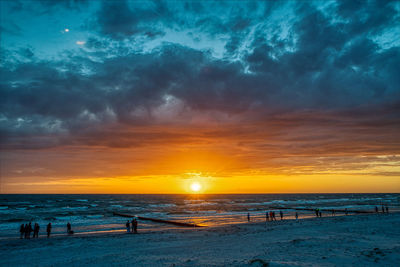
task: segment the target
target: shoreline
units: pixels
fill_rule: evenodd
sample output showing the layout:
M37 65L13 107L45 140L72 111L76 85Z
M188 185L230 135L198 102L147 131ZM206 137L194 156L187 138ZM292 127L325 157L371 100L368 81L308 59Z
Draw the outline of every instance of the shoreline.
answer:
M152 228L151 230L147 230L141 231L140 227L138 228L139 234L154 234L162 232L172 232L176 231L180 232L189 231L195 231L203 229L205 230L223 228L232 226L255 225L276 225L283 224L286 222L296 222L293 216L287 216L286 219L281 220L260 222L261 221L254 222L250 222L243 220L243 222L232 223L228 223L224 224L199 227L174 227L162 228L154 230L158 228ZM131 232L127 233L125 227L120 229L106 230L91 231L81 232L75 232L74 234L70 235L66 233L60 233L52 234L50 238L48 238L44 232L40 233L39 238L33 238L27 239L23 238L21 239L16 233L15 237L0 237L0 241L19 240L31 240L46 239L84 237L98 236L102 236L106 237L108 236L129 235L135 235ZM377 216L386 216L392 214L399 214L400 216L400 211L395 211L388 213L373 213L375 212L363 213L349 214L347 215L339 213L333 216L332 215L328 215L321 217L316 217L313 215L311 216L299 217L298 222L302 221L315 220L323 220L328 218L360 216L376 215Z
M70 238L60 237L34 239L33 242L17 239L0 241L3 248L0 253L0 265L19 266L28 263L33 266L62 266L67 265L78 266L82 265L95 266L240 266L262 266L262 261L272 266L394 266L400 261L400 212L385 214L368 214L315 218L299 220L286 220L267 223L244 223L232 225L189 229L185 228L135 234L114 233L82 235L77 235Z

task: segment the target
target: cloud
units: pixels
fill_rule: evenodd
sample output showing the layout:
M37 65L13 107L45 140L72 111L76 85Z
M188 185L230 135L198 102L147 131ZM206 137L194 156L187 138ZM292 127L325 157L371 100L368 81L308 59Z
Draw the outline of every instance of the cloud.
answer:
M330 169L362 169L382 155L395 155L399 153L400 83L398 68L400 61L400 50L398 46L383 47L379 39L383 32L396 30L395 21L399 14L396 2L383 3L371 1L366 5L359 5L355 2L333 2L321 6L318 2L304 3L290 2L282 6L267 2L251 2L234 6L225 2L201 2L177 3L175 7L169 2L147 2L142 7L133 2L101 2L91 26L91 36L75 51L66 51L56 59L38 58L32 49L4 49L1 68L0 115L1 147L8 150L51 149L59 147L100 147L112 149L129 149L148 148L171 151L187 144L198 150L204 149L229 154L240 162L249 162L247 167L273 170L284 172L295 166L302 173L309 171L305 166L312 163L321 171ZM216 57L212 51L194 47L184 42L167 42L163 39L166 33L173 30L216 41L225 40L222 56ZM362 164L355 159L352 163L341 161L356 156L368 157ZM150 48L149 41L157 43ZM283 24L282 15L288 18Z
M149 37L153 37L162 34L162 31L157 26L157 21L162 18L165 18L172 15L165 4L161 1L151 1L136 3L137 2L121 1L103 1L100 8L97 12L94 20L90 22L88 26L93 29L98 30L100 34L117 39L124 39L136 34L143 34Z

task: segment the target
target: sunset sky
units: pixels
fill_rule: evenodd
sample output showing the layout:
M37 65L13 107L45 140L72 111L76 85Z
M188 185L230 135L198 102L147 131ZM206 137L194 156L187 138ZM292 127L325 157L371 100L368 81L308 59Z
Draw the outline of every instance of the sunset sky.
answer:
M0 193L190 193L193 182L201 184L200 193L400 192L400 1L88 1L83 0L29 1L1 1L0 109Z

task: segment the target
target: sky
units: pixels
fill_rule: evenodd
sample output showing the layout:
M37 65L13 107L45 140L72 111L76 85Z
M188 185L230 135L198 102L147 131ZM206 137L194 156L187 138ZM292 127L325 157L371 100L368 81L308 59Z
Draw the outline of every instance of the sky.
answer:
M400 2L396 1L90 1L83 0L34 1L0 1L0 193L190 193L193 182L201 184L201 193L271 193L400 192Z

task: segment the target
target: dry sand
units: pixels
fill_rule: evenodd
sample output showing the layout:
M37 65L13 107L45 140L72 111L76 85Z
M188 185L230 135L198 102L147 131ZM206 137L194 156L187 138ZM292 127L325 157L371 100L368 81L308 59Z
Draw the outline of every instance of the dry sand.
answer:
M1 240L0 266L80 266L84 265L95 266L400 266L400 213L378 214L307 219L297 222L290 220L267 223L247 223L222 227L194 229L170 230L156 233L120 234L42 238L35 240Z

